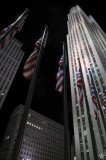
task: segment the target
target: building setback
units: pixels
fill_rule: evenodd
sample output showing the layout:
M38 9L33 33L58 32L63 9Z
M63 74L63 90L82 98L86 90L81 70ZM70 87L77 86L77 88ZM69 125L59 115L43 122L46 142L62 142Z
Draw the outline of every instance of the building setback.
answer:
M106 40L105 42L106 37L104 32L93 18L92 16L87 16L84 12L79 6L74 6L76 7L71 8L70 12L68 15L68 23L67 21L68 29L67 42L68 50L69 72L70 76L71 92L72 102L73 122L74 130L75 152L75 159L78 160L96 160L100 158L102 158L106 159L106 109L103 104L103 90L106 86ZM79 95L78 91L77 82L78 73L79 69L83 69L82 70L82 74L84 82L86 96L84 93L84 112L81 112L81 109L79 103ZM95 117L93 103L91 95L91 78L89 70L90 69L94 82L97 94L97 98L98 112L99 120L96 120ZM79 62L78 60L79 57ZM80 67L81 64L81 68Z
M24 55L24 52L21 50L22 44L20 41L15 38L13 38L0 52L0 110L2 106L4 101L5 101L6 96L12 83L18 69Z
M62 125L38 113L32 110L30 110L28 115L27 122L23 139L20 152L19 159L20 160L63 160L64 156L64 129ZM15 141L20 123L21 117L22 117L23 109L24 106L20 105L13 111L13 112L10 118L4 137L3 141L1 145L0 154L0 160L5 160L3 159L10 160L11 160L11 156L13 152L14 146Z

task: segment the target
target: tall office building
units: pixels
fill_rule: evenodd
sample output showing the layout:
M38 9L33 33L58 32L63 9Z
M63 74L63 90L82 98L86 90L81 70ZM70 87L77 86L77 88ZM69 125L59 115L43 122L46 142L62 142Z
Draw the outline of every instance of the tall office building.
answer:
M15 38L13 38L0 52L0 110L2 106L8 92L13 80L18 69L22 59L24 55L24 53L21 49L22 45L22 43Z
M93 18L92 16L87 16L84 12L79 6L74 6L70 11L68 15L68 32L67 39L68 53L69 69L71 89L72 103L73 120L74 132L75 152L74 159L79 160L89 160L106 159L106 109L104 105L103 98L103 90L106 86L106 40L105 42L106 37L104 32ZM80 93L77 85L77 81L79 69L82 74L83 96L83 103L84 113L81 109L80 102L79 104L81 93L81 89ZM95 88L95 92L97 103L98 109L93 107L96 107L94 100L91 94L91 82ZM96 114L100 117L96 119Z
M62 125L38 113L32 110L30 110L28 115L27 122L26 126L22 143L19 158L19 160L63 160L64 156L64 129ZM20 123L20 122L22 115L24 106L20 105L13 111L13 112L10 118L4 137L3 141L1 145L0 152L0 160L11 160L11 157L13 152L15 141Z

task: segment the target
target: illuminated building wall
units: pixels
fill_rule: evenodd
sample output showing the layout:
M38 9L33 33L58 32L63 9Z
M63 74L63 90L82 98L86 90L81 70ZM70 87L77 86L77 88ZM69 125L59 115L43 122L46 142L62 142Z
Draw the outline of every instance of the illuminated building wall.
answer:
M68 28L67 43L68 49L68 53L69 69L71 89L72 103L73 120L74 130L75 152L75 159L78 160L94 160L95 158L94 148L95 148L98 158L102 157L102 155L105 160L106 154L106 110L103 104L103 95L102 97L103 90L103 86L105 89L106 85L106 40L105 42L106 37L105 34L94 19L93 20L92 16L87 16L82 9L78 6L71 8L69 15L68 13L68 23L67 21ZM84 81L87 98L88 104L88 106L86 102L84 97L84 113L82 113L79 104L79 96L77 84L77 78L79 69L79 65L78 58L80 59L81 69L82 67L82 73ZM91 95L91 79L88 68L90 69L93 77L98 97L99 105L98 113L99 117L99 121L95 119L93 103ZM89 107L89 115L88 112L87 107ZM92 129L92 134L91 131L91 127ZM89 120L89 116L90 114L90 118Z
M26 126L22 144L21 147L19 158L19 160L63 160L64 156L64 133L63 126L60 124L36 112L32 110L30 110L27 120L27 124ZM0 156L0 160L4 160L6 157L8 160L11 159L12 152L14 148L15 139L17 134L23 109L22 105L21 105L16 108L11 116L9 123L6 130L2 145L1 146Z
M22 43L15 38L13 38L8 44L8 45L3 48L0 52L0 110L2 106L7 94L12 83L16 73L18 69L22 59L24 55L24 53L21 49L22 45Z

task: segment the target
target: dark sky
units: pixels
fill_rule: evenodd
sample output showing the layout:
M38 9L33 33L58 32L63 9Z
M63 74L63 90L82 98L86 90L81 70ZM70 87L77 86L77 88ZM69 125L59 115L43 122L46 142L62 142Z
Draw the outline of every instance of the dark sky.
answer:
M39 72L39 76L31 108L36 111L49 117L58 122L63 124L63 95L61 95L55 91L56 79L56 75L58 68L58 63L62 53L62 41L66 42L66 36L68 32L67 29L67 15L72 7L78 4L85 12L88 16L91 14L105 32L106 31L105 16L105 12L104 8L105 4L101 1L82 0L76 1L78 0L55 0L47 2L48 1L44 1L38 0L40 1L26 2L18 1L10 2L12 1L6 2L2 2L0 6L0 30L1 30L16 20L23 12L25 8L29 8L29 14L27 18L23 28L21 32L16 34L16 38L20 40L23 44L22 48L25 52L25 54L18 71L15 77L7 96L1 111L0 112L0 136L2 140L2 138L7 124L11 113L16 106L20 104L24 104L26 99L27 94L30 83L30 81L25 80L22 74L23 68L24 63L29 55L30 55L34 48L34 44L42 35L45 25L48 25L49 33L44 55L42 62L41 68ZM70 97L70 94L67 95ZM69 103L70 105L70 98ZM70 124L71 126L71 119Z

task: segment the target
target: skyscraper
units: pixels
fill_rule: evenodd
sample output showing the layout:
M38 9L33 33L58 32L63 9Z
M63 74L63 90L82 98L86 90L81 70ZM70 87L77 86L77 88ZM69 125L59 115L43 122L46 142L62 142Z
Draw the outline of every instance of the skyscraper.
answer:
M68 32L67 39L68 53L69 69L71 89L72 103L73 121L74 131L75 153L75 159L82 160L94 160L102 158L106 159L106 109L103 102L103 97L102 93L106 86L106 43L105 38L106 40L106 35L97 23L92 16L87 16L84 12L79 6L74 6L76 7L71 8L70 12L68 15ZM80 100L81 96L79 92L77 84L77 80L79 72L79 68L81 71L82 82L83 96L83 105L84 111L81 111ZM91 85L92 81L94 88L91 92ZM98 119L94 116L98 113ZM94 99L94 91L95 93L95 102ZM99 108L93 108L97 106ZM81 80L80 83L81 85Z
M60 124L36 112L30 109L28 116L23 139L20 151L19 160L63 160L64 156L64 129L63 125ZM6 159L11 160L11 158L14 148L14 146L16 138L20 123L21 117L22 119L23 110L24 106L22 105L18 105L20 106L16 107L11 116L5 133L3 141L1 145L0 152L0 160L2 160Z
M16 73L18 69L22 59L24 55L24 52L21 50L22 44L20 41L15 38L13 38L0 52L0 110L2 106L7 94L12 83Z

